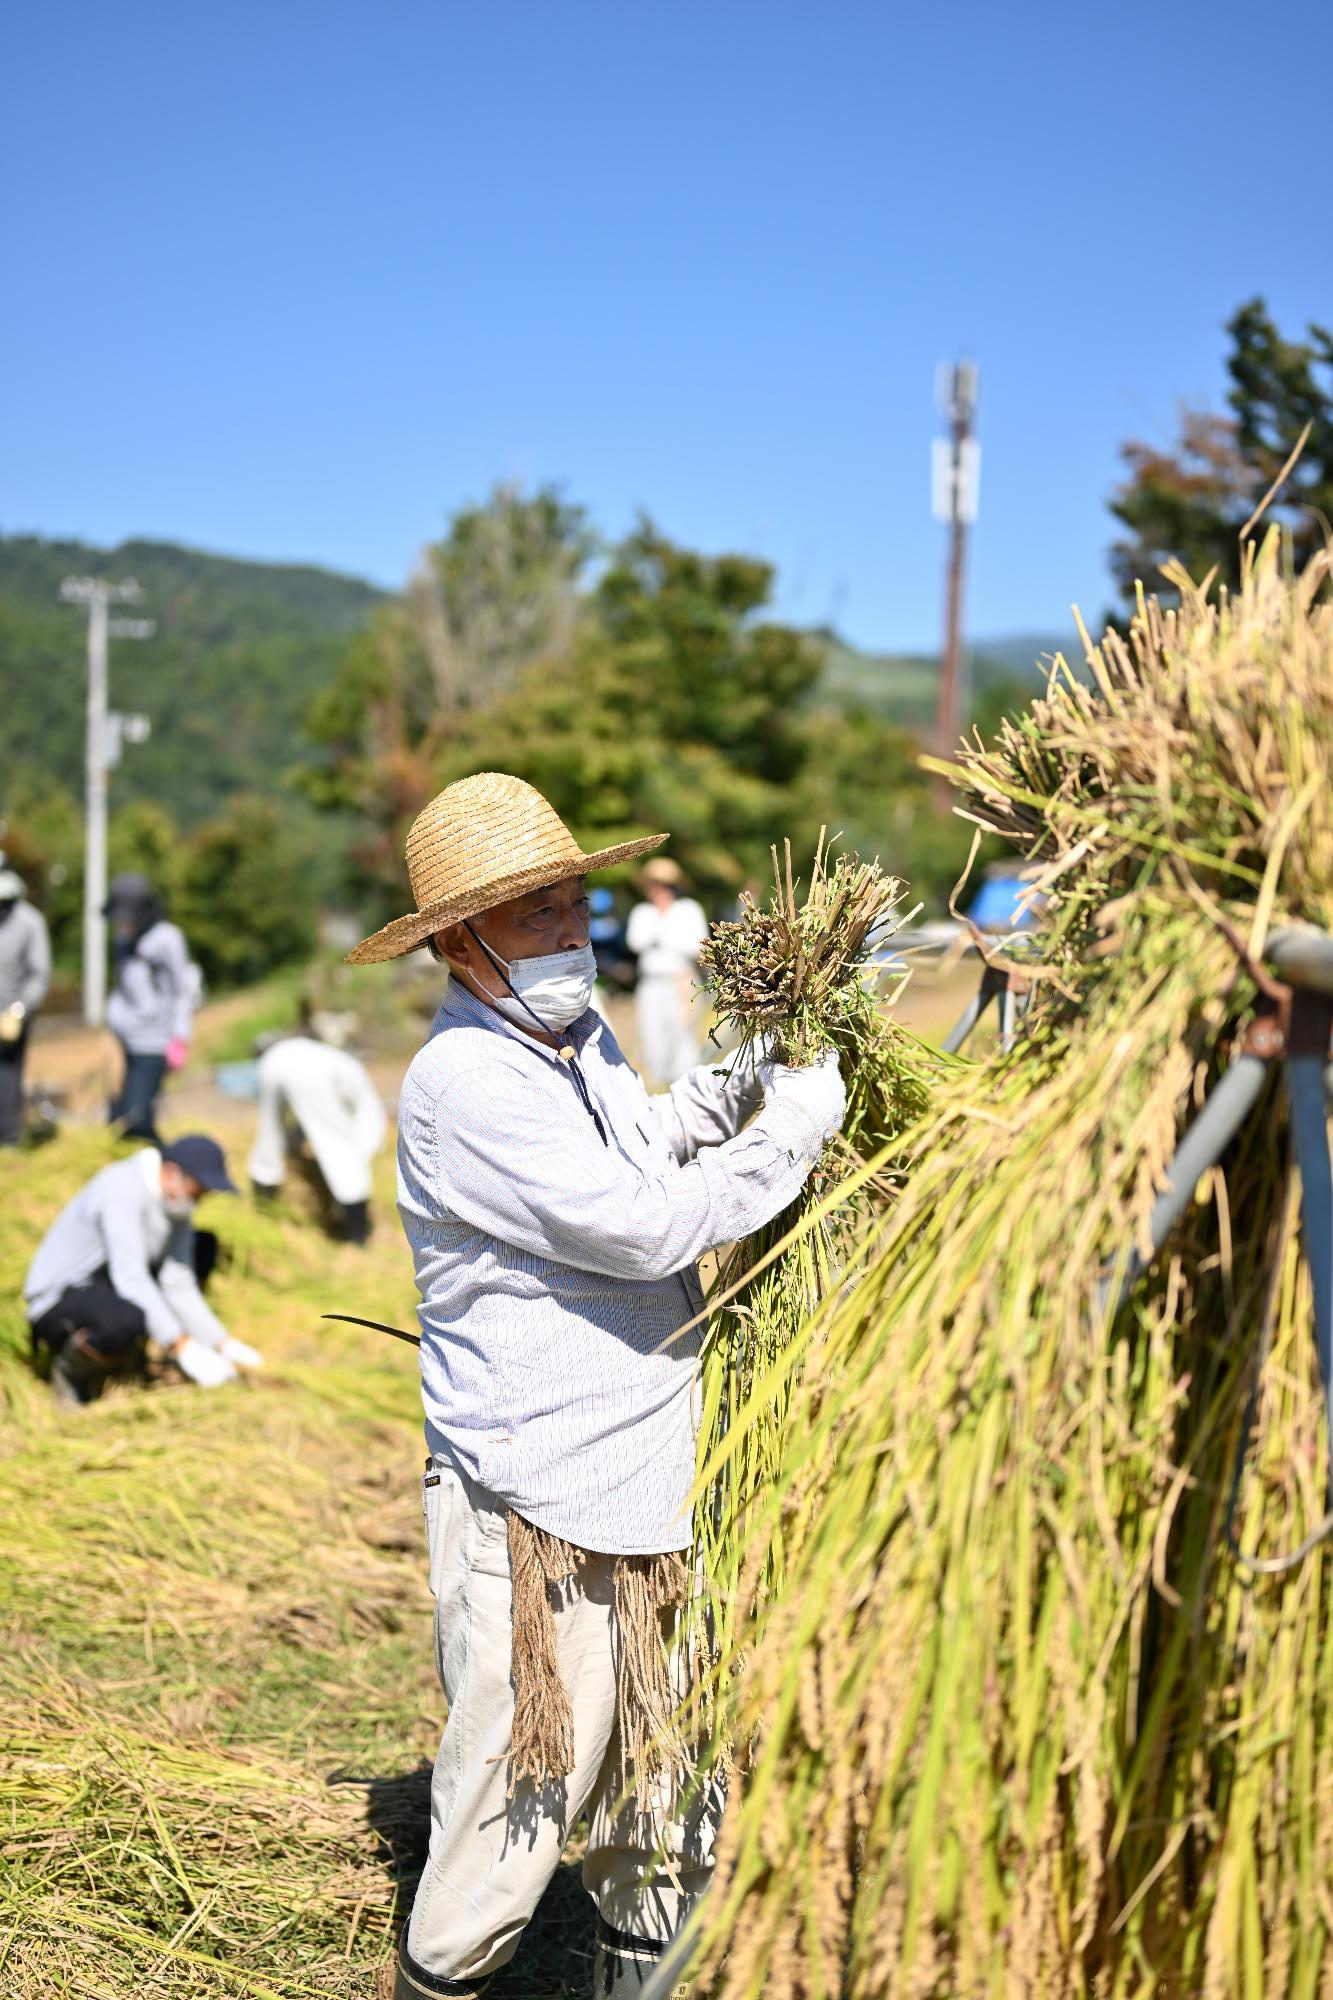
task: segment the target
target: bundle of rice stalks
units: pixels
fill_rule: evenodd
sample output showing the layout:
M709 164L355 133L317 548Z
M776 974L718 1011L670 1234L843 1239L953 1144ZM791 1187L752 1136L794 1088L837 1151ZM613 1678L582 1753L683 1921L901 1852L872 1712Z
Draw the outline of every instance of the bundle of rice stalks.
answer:
M838 1281L847 1253L872 1210L890 1197L899 1163L886 1147L923 1109L936 1058L887 1016L877 994L875 964L887 941L914 912L904 911L905 884L851 855L831 856L821 836L803 899L798 897L788 842L781 863L774 849L775 890L767 909L743 898L741 919L717 925L701 955L719 1025L738 1039L740 1061L762 1055L783 1065L804 1066L836 1050L848 1100L844 1126L796 1204L735 1249L722 1264L704 1357L697 1539L709 1592L707 1653L714 1657L735 1651L741 1534L754 1500L779 1476L792 1378L783 1364L791 1337ZM750 1595L766 1596L781 1580L781 1543L768 1552ZM751 1400L751 1421L733 1437L731 1417ZM847 1177L872 1159L876 1169L849 1184Z
M1128 635L1089 649L1091 690L1058 665L1045 699L954 771L976 819L1016 840L1048 902L1039 994L1013 1054L944 1082L907 1145L913 1172L864 1245L858 1281L805 1324L777 1489L751 1513L743 1574L779 1560L783 1581L740 1668L739 1725L756 1743L745 1785L733 1789L701 1955L723 1995L1285 1995L1326 1996L1333 1953L1333 1546L1319 1541L1300 1565L1268 1576L1252 1566L1295 1547L1323 1516L1327 1443L1307 1272L1298 1252L1281 1094L1262 1103L1117 1311L1104 1304L1103 1279L1146 1243L1147 1217L1182 1129L1226 1067L1255 1005L1253 965L1274 922L1333 926L1333 637L1321 563L1291 584L1270 542L1235 599L1209 602L1182 578L1178 611L1145 604ZM759 1391L731 1419L733 1440L770 1421Z

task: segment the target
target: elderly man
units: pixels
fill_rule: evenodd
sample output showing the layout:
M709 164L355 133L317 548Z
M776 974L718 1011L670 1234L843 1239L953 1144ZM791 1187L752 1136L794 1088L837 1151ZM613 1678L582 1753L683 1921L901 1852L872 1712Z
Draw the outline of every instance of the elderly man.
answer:
M199 1386L214 1387L234 1379L239 1366L258 1366L261 1358L251 1346L230 1336L202 1295L200 1284L216 1254L216 1238L193 1229L193 1211L205 1191L235 1192L220 1148L213 1139L194 1133L158 1151L152 1147L100 1170L62 1210L40 1243L23 1286L35 1355L43 1345L52 1351L51 1384L58 1401L79 1405L98 1399L109 1376L131 1368L149 1340Z
M420 814L407 839L407 862L417 908L356 947L354 962L388 960L426 943L452 974L429 1041L411 1064L399 1105L399 1204L417 1267L428 1460L424 1491L439 1670L450 1707L433 1781L430 1856L400 1948L395 1999L474 1994L509 1960L582 1812L591 1818L584 1877L599 1913L595 1990L601 1996L637 1994L708 1878L712 1825L707 1797L681 1819L629 1754L644 1718L617 1679L636 1598L661 1603L690 1546L702 1291L694 1262L702 1252L762 1227L796 1196L845 1109L837 1065L740 1077L699 1068L652 1100L589 1003L594 973L584 875L648 851L665 835L584 854L544 797L515 778L489 772L451 786ZM637 1798L621 1806L625 1777L639 1780Z
M23 1072L28 1034L33 1016L45 997L50 984L51 960L48 929L44 916L26 900L24 883L17 873L0 865L0 1145L16 1145L21 1137L23 1121Z

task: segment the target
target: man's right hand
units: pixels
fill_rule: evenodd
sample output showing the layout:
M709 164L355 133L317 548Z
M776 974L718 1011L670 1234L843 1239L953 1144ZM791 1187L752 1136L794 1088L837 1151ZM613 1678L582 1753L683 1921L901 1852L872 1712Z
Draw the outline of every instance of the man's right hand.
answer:
M760 1065L759 1073L767 1101L796 1104L818 1128L826 1141L840 1130L846 1107L845 1093L836 1052L830 1049L816 1064L797 1069L771 1064Z
M230 1360L217 1349L188 1336L171 1347L171 1357L186 1376L198 1385L204 1387L220 1386L235 1379L237 1371Z

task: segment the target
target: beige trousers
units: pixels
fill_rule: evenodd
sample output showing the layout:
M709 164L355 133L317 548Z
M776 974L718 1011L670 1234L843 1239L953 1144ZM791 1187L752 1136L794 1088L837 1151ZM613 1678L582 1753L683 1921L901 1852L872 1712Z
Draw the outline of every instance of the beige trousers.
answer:
M430 1850L406 1934L408 1951L417 1965L441 1980L478 1979L508 1963L582 1813L590 1817L583 1880L604 1920L620 1932L660 1941L671 1938L708 1882L718 1805L715 1794L702 1798L677 1822L660 1801L658 1811L616 1810L621 1781L616 1709L616 1635L611 1557L593 1557L558 1593L555 1615L561 1668L574 1714L575 1768L566 1781L521 1785L506 1798L513 1705L511 1678L511 1588L505 1510L488 1493L440 1457L427 1470L424 1492L438 1671L450 1710L432 1778ZM659 1851L669 1856L669 1865L653 1865Z

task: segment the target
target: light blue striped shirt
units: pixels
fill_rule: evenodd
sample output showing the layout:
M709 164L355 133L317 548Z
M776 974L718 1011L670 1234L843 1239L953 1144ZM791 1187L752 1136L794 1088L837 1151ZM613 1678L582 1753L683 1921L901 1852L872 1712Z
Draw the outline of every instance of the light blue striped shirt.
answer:
M821 1149L821 1133L798 1105L772 1100L738 1133L759 1098L758 1086L707 1067L691 1071L665 1096L650 1098L601 1017L589 1010L569 1033L605 1138L601 1137L566 1062L451 981L428 1042L409 1066L399 1106L398 1205L416 1264L427 1441L527 1519L591 1551L642 1554L686 1547L690 1540L687 1501L694 1473L700 1327L673 1339L703 1307L697 1256L763 1226L797 1195Z

